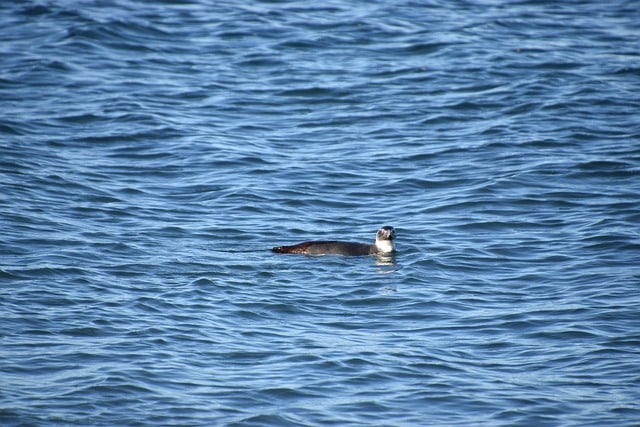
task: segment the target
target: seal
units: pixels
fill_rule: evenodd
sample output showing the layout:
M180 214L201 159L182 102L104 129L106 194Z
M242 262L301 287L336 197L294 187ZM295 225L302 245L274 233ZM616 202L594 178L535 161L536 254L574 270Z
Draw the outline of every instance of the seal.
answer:
M383 226L376 232L376 239L374 244L368 244L351 242L333 241L308 241L289 246L280 246L272 248L272 251L276 253L291 254L320 255L333 255L354 256L392 254L395 250L394 242L395 236L395 229L390 226Z

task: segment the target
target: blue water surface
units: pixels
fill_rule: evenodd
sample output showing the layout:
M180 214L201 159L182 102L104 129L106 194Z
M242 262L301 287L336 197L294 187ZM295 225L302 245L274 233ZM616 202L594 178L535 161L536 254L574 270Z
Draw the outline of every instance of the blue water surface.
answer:
M0 9L0 420L2 426L349 426L635 426L640 420L640 2L420 1L96 1L26 1L5 3ZM394 225L398 235L395 258L274 255L269 248L312 239L370 242L381 225Z

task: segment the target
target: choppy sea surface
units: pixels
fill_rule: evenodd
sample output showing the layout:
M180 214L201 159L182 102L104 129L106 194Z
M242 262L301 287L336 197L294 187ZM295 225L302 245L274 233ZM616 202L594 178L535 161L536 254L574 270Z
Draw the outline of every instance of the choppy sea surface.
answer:
M5 2L0 8L0 420L2 426L358 426L631 426L640 424L640 1L628 1L274 1L39 1ZM394 225L398 235L395 258L275 255L270 247L313 239L370 242L381 225Z

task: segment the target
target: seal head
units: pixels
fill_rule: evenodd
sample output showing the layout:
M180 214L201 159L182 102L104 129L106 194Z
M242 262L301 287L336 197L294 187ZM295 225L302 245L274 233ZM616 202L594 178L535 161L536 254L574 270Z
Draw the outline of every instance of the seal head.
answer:
M396 235L394 227L388 226L383 226L377 231L376 235L376 239L375 246L377 251L376 253L386 254L384 253L391 253L395 251L394 240Z

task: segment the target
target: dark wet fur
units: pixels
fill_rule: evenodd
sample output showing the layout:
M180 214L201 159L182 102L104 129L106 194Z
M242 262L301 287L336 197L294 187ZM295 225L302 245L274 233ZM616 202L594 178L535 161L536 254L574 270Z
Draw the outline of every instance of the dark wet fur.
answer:
M357 256L368 255L377 253L377 248L373 245L369 245L360 243L333 241L309 241L290 246L283 246L275 247L271 250L276 253L293 254L321 255L332 254L350 256Z

